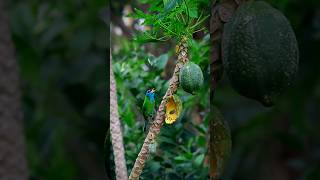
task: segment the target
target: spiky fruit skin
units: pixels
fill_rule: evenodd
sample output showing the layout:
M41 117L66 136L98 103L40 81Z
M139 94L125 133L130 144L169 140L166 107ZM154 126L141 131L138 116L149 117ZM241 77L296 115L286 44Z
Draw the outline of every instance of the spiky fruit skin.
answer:
M197 90L199 90L203 84L203 80L204 80L202 71L200 67L196 64L192 62L189 62L183 66L180 72L179 76L180 84L184 91L189 92L187 93L195 94Z
M238 8L230 22L226 23L224 30L222 46L223 66L227 74L232 86L237 92L246 97L260 101L264 106L272 106L278 97L294 82L298 69L299 58L298 46L295 35L289 22L283 14L266 3L261 1L254 2L250 1L245 3Z

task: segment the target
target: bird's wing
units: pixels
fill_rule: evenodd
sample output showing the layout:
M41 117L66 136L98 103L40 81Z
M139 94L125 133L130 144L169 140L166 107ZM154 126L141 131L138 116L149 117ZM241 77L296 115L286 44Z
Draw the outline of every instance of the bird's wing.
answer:
M145 97L142 108L142 112L145 119L145 120L149 120L147 119L148 113L147 115L147 110L148 106L147 108L148 104L148 99L149 98Z

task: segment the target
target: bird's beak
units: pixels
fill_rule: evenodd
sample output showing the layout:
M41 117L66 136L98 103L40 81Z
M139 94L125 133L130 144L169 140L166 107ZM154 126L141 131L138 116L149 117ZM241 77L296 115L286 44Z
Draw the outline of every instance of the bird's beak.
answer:
M155 92L156 91L153 87L151 90L151 92Z

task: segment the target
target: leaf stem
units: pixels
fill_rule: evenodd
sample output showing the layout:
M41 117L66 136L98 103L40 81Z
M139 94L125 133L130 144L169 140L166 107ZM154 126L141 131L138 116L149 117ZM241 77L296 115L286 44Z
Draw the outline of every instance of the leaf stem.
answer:
M209 17L209 16L210 15L206 16L199 21L197 23L190 27L191 29L195 28L199 25Z
M188 17L187 15L187 26L189 23L190 18L189 20L190 16L189 18L190 15L189 14L189 10L186 0L183 0L186 7Z
M178 34L176 34L176 33L172 31L167 27L160 21L158 21L159 25L166 30L174 35L178 36Z

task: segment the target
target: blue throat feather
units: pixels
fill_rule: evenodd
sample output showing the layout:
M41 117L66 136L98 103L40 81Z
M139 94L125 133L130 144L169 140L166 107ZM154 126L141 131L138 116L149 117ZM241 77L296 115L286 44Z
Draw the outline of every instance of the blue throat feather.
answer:
M156 101L155 100L154 97L154 93L152 92L147 92L146 95L150 100L152 102Z

